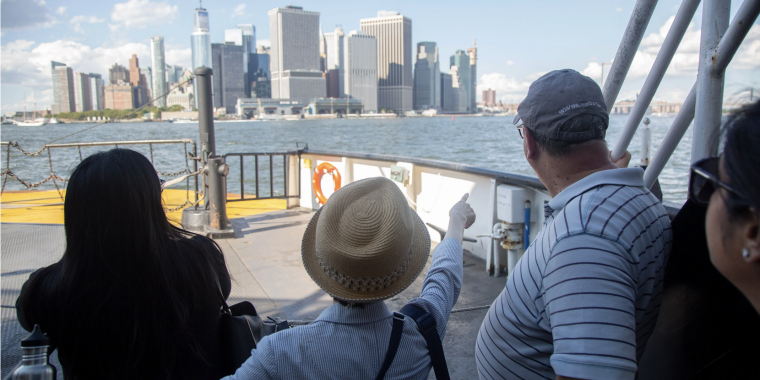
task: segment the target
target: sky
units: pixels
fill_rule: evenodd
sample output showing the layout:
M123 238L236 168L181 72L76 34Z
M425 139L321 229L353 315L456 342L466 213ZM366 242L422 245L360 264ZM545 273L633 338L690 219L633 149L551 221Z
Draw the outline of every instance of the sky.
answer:
M510 0L506 1L394 0L375 2L334 0L328 1L303 0L292 4L320 13L320 23L326 33L340 25L345 32L359 29L360 19L375 17L379 10L397 11L412 20L412 55L419 41L432 41L438 43L441 72L448 72L449 57L459 50L464 50L476 43L478 50L478 101L482 90L495 89L497 100L514 104L523 99L531 82L550 70L566 68L576 69L600 82L601 63L612 62L635 4L635 0ZM191 58L190 41L193 25L193 11L199 4L191 1L157 0L1 0L0 105L3 113L22 109L25 95L29 110L34 96L38 109L47 108L53 102L50 60L66 63L76 72L99 73L107 79L109 69L115 62L127 67L131 54L137 54L141 67L150 66L149 39L157 34L165 37L166 63L189 68ZM255 24L258 45L269 45L269 10L286 6L286 2L259 1L255 2L205 0L202 5L209 11L212 42L223 42L225 29L235 28L237 24ZM618 99L634 99L641 88L680 4L678 0L660 0ZM700 6L654 99L682 103L696 79L702 11ZM756 20L747 38L727 69L725 99L730 102L748 99L747 88L752 87L760 94L760 21ZM731 18L741 6L741 0L731 0Z

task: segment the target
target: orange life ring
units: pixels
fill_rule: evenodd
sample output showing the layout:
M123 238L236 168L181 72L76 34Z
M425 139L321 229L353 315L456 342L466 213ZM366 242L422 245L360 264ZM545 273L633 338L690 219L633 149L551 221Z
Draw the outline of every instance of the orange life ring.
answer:
M317 166L314 172L313 183L313 188L316 195L318 199L320 204L324 205L327 201L327 199L324 195L321 188L321 182L322 176L326 173L330 173L332 176L335 185L333 190L337 191L341 186L341 176L338 170L331 164L327 162L323 162Z

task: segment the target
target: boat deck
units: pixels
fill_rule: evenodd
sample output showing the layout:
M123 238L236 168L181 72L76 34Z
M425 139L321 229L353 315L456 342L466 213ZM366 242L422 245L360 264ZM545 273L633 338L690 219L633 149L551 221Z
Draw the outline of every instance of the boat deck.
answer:
M310 209L297 208L285 210L284 201L261 200L230 203L229 211L236 238L217 241L222 248L233 282L229 304L247 300L252 302L262 316L282 317L291 320L309 320L318 316L322 310L332 303L332 299L314 283L303 268L300 255L301 238L313 213ZM2 378L20 361L19 340L28 334L18 324L13 306L22 285L32 271L60 260L64 247L62 205L28 207L33 201L44 204L61 202L57 192L48 192L35 192L33 199L18 193L5 192L2 197L1 251L2 277ZM487 310L480 310L452 314L443 343L452 379L470 379L476 374L474 350L477 333ZM464 260L464 283L456 308L489 305L503 288L507 279L490 277L484 273L485 262L465 251ZM420 276L408 289L386 302L392 310L398 310L405 303L419 294L424 276ZM57 365L55 353L50 361ZM25 215L28 221L22 224Z

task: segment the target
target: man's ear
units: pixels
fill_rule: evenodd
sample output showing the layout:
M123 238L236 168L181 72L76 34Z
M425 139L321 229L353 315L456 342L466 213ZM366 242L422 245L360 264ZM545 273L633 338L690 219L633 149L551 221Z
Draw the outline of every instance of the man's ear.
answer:
M530 160L534 160L538 158L539 154L539 147L537 141L533 138L532 134L528 128L524 127L523 129L524 133L525 147L525 151L526 159Z
M745 259L751 263L756 263L760 262L760 223L757 214L752 207L750 208L751 216L745 223L742 223L743 247L749 251L749 257Z

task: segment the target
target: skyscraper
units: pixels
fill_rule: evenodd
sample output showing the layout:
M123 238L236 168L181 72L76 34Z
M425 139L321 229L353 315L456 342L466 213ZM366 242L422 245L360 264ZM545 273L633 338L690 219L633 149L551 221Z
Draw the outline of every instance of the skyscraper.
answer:
M320 69L319 42L319 12L304 11L302 7L288 6L284 8L276 8L269 11L271 47L270 58L272 98L290 99L304 103L309 103L312 99L325 97L326 91L325 78Z
M75 106L76 112L83 112L92 110L92 105L90 83L90 79L89 74L77 72L74 76L75 100Z
M377 100L378 92L377 67L377 41L375 37L366 34L360 31L352 31L345 37L344 48L345 95L363 101L364 113L377 112L378 108Z
M213 104L215 108L221 107L225 107L227 114L233 114L236 112L235 106L238 98L246 98L245 89L245 78L243 66L243 46L228 43L226 44L212 44L212 70Z
M244 68L247 73L249 54L256 52L256 42L255 27L251 24L238 24L237 27L241 32L241 45L243 46L244 58Z
M482 101L484 106L489 106L487 107L493 106L496 102L495 91L489 88L489 89L482 92L483 94Z
M470 58L470 83L471 81L470 90L470 108L471 112L477 112L477 50L474 39L473 42L473 47L467 49L467 53Z
M92 110L105 110L105 103L104 82L101 75L102 74L90 73L89 72L90 82Z
M164 40L162 36L156 36L151 38L151 52L153 75L153 92L154 104L155 106L164 107L166 106L166 100L164 96L167 92L166 76L165 59Z
M203 66L211 68L212 67L211 58L211 39L209 23L209 16L207 10L199 6L194 13L194 29L191 38L192 65L191 70ZM197 106L197 91L195 91L196 95L195 100L196 108Z
M361 30L368 34L376 37L378 46L378 108L387 109L400 113L413 109L412 45L412 23L410 19L401 15L397 12L380 11L376 18L360 19Z
M139 65L139 61L135 53L129 61L130 84L133 86L135 107L141 107L149 102L148 88L145 76L141 72Z
M418 42L417 49L414 77L414 109L418 110L435 109L441 109L440 72L439 58L437 44L434 42Z
M54 102L51 106L51 110L53 114L75 111L76 107L75 103L74 80L73 70L62 63L51 61L51 65L53 88L53 92Z
M472 112L470 96L474 96L471 91L472 85L470 62L470 58L463 50L457 50L454 55L451 56L450 61L450 66L452 69L452 76L454 75L453 68L456 67L457 74L460 80L459 85L464 88L466 100L465 101L466 109L461 112ZM453 78L452 82L452 86L456 88L458 83Z
M142 77L144 77L145 82L148 93L148 98L151 99L153 95L152 86L153 83L152 78L152 70L149 66L144 68L140 68L140 72Z
M325 46L326 52L326 65L325 70L327 74L327 97L334 98L340 98L345 96L344 87L344 33L342 29L337 26L334 32L324 33Z
M470 112L469 105L469 93L467 89L468 80L465 76L469 76L469 68L463 68L461 72L459 66L452 66L450 69L452 88L452 107L449 111L451 112L464 113Z
M127 68L116 63L109 69L109 84L116 84L121 81L121 82L128 83L130 82L130 73Z
M441 85L440 87L441 95L441 104L443 112L452 112L452 110L456 110L455 103L454 94L452 84L452 75L448 73L440 73L441 80L440 81Z

